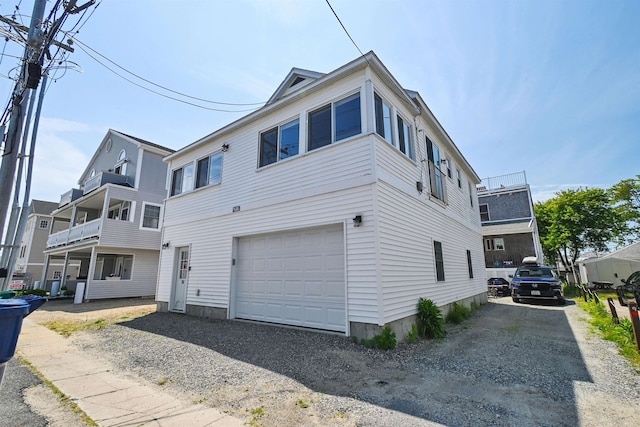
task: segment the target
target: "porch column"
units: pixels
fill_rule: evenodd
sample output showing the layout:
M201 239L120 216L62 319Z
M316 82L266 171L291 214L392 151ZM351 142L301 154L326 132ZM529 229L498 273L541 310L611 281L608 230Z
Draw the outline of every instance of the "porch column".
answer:
M41 279L41 287L42 289L46 289L46 279L48 272L48 271L50 264L50 255L45 253L45 257Z
M66 287L66 279L68 267L69 257L69 252L66 252L65 255L63 267L62 272L61 282L60 289Z

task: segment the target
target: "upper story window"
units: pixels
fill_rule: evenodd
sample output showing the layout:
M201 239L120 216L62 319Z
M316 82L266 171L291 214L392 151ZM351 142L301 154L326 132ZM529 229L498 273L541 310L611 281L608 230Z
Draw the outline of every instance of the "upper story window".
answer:
M411 136L411 129L408 123L403 120L401 116L397 116L398 132L398 148L406 155L411 159L415 159L414 151L413 146L413 142Z
M89 178L93 178L96 174L96 172L95 168L92 168L89 175Z
M143 206L142 219L141 228L154 229L159 229L160 221L161 209L160 205L149 204L144 201Z
M308 151L322 147L361 133L361 118L360 95L361 94L357 93L348 97L322 107L308 114Z
M209 185L220 183L222 170L222 153L217 153L197 161L196 188L200 188Z
M472 187L470 182L468 182L469 198L470 202L470 206L472 207L474 206L473 199L473 192Z
M376 93L374 93L375 115L376 132L393 146L392 110L390 106Z
M444 202L444 188L443 173L441 170L441 161L439 149L427 136L426 140L429 175L431 190L431 195Z
M259 168L296 155L299 153L299 118L280 126L275 127L262 133L260 137L260 151Z
M117 162L114 168L114 173L117 174L122 175L126 175L127 167L127 163L126 152L123 148L123 150L121 150L118 156Z
M42 229L47 229L49 225L49 221L45 219L41 220L40 220L39 224L39 228Z
M458 169L456 169L456 172L457 184L460 189L462 188L462 180L461 171Z
M172 196L180 194L189 191L193 190L194 178L194 164L190 164L178 169L177 169L172 172L172 178L170 195Z
M489 208L488 204L480 204L479 207L480 217L481 221L490 221L490 217Z

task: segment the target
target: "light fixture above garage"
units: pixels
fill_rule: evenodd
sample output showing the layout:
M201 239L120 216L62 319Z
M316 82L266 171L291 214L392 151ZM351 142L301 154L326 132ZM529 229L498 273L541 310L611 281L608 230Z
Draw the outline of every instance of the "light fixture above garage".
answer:
M356 215L353 219L353 223L354 227L360 227L362 223L362 215Z

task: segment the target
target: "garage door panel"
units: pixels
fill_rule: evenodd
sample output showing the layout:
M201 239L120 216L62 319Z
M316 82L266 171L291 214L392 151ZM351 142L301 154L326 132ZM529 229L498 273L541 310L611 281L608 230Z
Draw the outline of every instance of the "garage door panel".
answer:
M316 229L284 232L278 235L248 237L239 239L238 248L236 306L236 317L300 326L340 331L346 331L345 319L344 247L342 225Z

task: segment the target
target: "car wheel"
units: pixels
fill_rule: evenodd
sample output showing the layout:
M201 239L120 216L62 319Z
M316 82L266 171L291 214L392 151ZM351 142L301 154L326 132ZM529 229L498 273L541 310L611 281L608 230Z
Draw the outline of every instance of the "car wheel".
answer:
M564 298L560 298L559 300L558 298L558 305L561 305L562 306L566 304L566 300Z
M518 298L514 297L512 297L513 302L517 303L521 302L520 301Z

